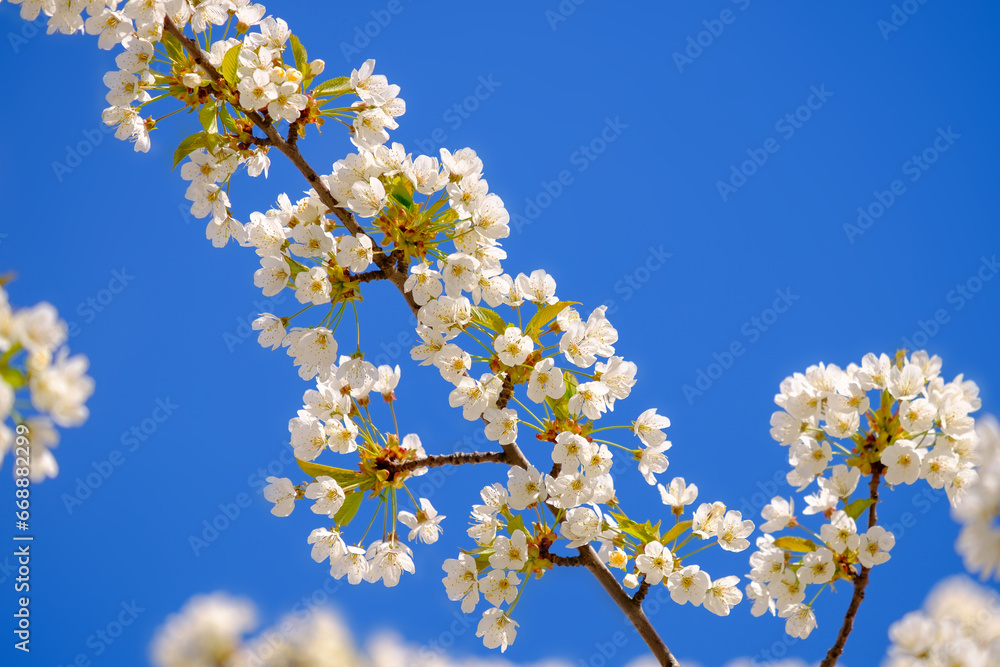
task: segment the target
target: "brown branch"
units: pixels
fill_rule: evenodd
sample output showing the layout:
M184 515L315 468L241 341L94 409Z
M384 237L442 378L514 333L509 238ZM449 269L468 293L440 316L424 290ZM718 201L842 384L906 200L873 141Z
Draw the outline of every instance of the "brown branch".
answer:
M637 591L632 597L633 603L640 604L644 600L650 588L650 585L646 579L645 574L641 583Z
M680 667L678 663L641 608L626 592L589 544L578 549L582 563L595 577L635 627L661 665ZM356 236L363 232L352 214L340 206L329 190L298 150L297 146L281 137L271 122L253 110L243 110L249 119L264 132L272 144L293 163L314 189L322 202L344 225L350 233ZM374 262L384 273L387 279L398 288L413 313L417 314L419 307L404 287L406 273L401 269L404 263L395 261L373 242ZM188 37L166 16L164 24L165 29L182 43L194 59L212 78L220 90L229 85L207 58L197 43ZM503 446L503 463L529 469L530 463L516 443ZM429 465L425 459L413 466Z
M583 560L581 556L563 556L558 554L548 553L544 556L555 566L575 567L583 566Z
M507 455L503 452L472 452L470 453L456 453L444 455L435 455L419 459L407 461L401 464L389 466L385 469L395 472L410 471L424 467L439 467L449 465L458 465L480 463L507 463Z
M350 277L350 281L364 283L377 280L381 280L386 278L384 271L380 269L369 271L351 276Z
M854 592L845 616L844 621L834 644L829 650L820 667L834 667L842 654L849 636L853 629L854 621L865 595L865 591L869 581L870 568L862 566L860 573L854 581ZM869 510L868 528L872 528L876 524L877 518L876 508L879 497L878 489L883 467L882 463L876 462L872 465L872 478L869 485L870 491L870 498L874 501Z

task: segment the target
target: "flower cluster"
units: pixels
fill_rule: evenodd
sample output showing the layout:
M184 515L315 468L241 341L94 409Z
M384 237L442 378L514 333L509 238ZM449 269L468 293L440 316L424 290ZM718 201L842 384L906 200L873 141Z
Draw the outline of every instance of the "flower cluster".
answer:
M821 591L840 579L856 582L872 568L889 560L896 537L875 522L879 483L883 480L891 486L925 481L934 489L944 488L953 505L958 505L976 479L977 441L971 412L979 409L978 387L961 375L947 383L940 375L941 359L918 350L908 356L902 351L893 359L868 353L859 365L851 364L845 369L821 363L784 380L775 401L782 409L771 416L771 436L789 449L788 483L802 492L816 482L818 488L804 498L803 516L820 515L825 521L815 529L809 528L794 514L795 500L776 497L762 510L764 536L757 539L747 593L754 602L752 613L758 616L769 611L786 619L786 633L805 639L817 625L811 605ZM868 496L852 499L863 476L869 476ZM810 584L819 588L808 604L805 600ZM774 536L778 532L800 529L803 535ZM859 529L857 521L868 512L867 530Z
M0 462L16 443L16 472L19 478L26 476L34 483L58 474L58 466L51 450L59 444L59 434L56 427L76 427L84 423L89 414L85 403L94 391L94 382L86 373L89 361L82 355L69 356L69 349L63 345L67 339L67 326L50 303L42 302L27 308L15 309L9 304L7 292L0 282Z
M892 643L884 667L914 667L948 665L995 665L1000 663L1000 596L994 591L978 585L966 577L959 576L945 580L937 585L928 597L922 610L909 613L890 627L889 636Z
M997 523L1000 512L1000 425L992 415L979 420L976 426L976 433L978 437L978 477L968 485L965 496L953 511L954 516L963 524L956 547L963 557L966 568L983 576L997 578L1000 571L1000 528Z
M418 462L426 457L418 436L412 433L400 439L398 433L380 431L371 419L371 394L381 395L390 408L395 424L394 391L400 377L399 367L376 367L361 358L344 356L335 365L324 367L315 389L305 391L303 408L289 423L292 447L299 466L314 479L296 486L287 478L268 477L264 494L274 505L271 513L283 517L292 513L296 501L304 498L313 501L311 512L333 519L333 526L316 528L308 537L315 562L329 561L332 576L341 579L346 575L351 584L382 581L388 588L397 585L403 572L414 573L412 551L397 535L397 521L409 529L408 540L432 544L439 538L442 518L427 499L416 500L406 486L407 479L427 472ZM348 545L341 533L358 512L366 492L379 501L368 527L357 542ZM326 450L358 457L357 470L332 467L312 462ZM364 541L380 512L383 516L383 536L365 547ZM398 510L397 493L404 490L413 502L415 511Z

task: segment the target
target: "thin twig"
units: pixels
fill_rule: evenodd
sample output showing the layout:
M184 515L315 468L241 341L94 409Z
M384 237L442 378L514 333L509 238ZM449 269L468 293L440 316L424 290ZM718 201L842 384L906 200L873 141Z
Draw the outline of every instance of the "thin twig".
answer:
M819 667L834 667L842 654L848 638L853 629L854 621L865 595L865 591L869 581L870 568L862 566L860 573L856 578L854 584L854 593L846 613L843 624L833 645ZM870 482L870 498L874 501L869 509L868 527L871 528L876 524L877 518L876 508L879 497L878 489L883 467L881 463L877 462L872 465L872 478Z

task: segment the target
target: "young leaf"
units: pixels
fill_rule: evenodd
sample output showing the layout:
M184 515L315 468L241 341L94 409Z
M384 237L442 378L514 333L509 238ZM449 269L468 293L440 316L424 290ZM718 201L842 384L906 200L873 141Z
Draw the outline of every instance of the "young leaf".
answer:
M809 539L788 536L778 538L774 541L774 545L785 550L797 552L811 552L817 550L817 545Z
M217 101L213 99L205 103L199 112L199 120L207 133L214 134L218 132L216 120Z
M342 76L324 82L316 86L312 91L315 97L328 97L332 99L353 91L350 85L350 78Z
M231 86L235 86L237 82L237 71L240 52L242 48L242 43L233 46L224 55L220 71L224 78Z
M349 524L359 510L364 494L360 490L347 494L343 505L335 515L334 520L338 527L343 527Z
M164 30L160 42L164 45L164 46L171 61L176 63L185 62L184 49L178 38Z
M692 521L688 520L689 521L682 521L670 529L662 538L661 543L665 544L674 540L677 538L692 525Z
M188 137L181 141L174 153L174 161L173 166L174 168L186 157L194 151L200 148L205 148L209 145L207 132L202 131Z
M547 305L540 308L525 327L524 334L530 337L537 343L540 331L565 308L578 302L561 301L554 304Z
M297 37L293 34L289 36L296 69L305 74L307 73L308 65L308 58L306 50L302 45Z
M505 320L492 310L484 307L476 306L472 308L472 320L492 331L498 333L505 331L507 324Z
M847 505L844 510L851 518L857 520L864 511L876 502L870 498L863 498L854 501Z
M308 476L315 478L321 476L327 476L333 479L341 486L349 486L359 483L365 476L358 471L347 470L300 460L296 459L299 466Z

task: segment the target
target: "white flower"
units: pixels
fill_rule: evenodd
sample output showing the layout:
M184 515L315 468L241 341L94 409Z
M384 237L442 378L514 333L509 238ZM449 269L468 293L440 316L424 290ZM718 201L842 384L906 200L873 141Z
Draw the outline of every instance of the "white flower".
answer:
M356 585L366 578L369 570L369 563L364 548L348 545L347 552L343 557L336 561L331 561L331 575L339 580L346 574L351 585Z
M893 534L880 526L872 526L865 534L861 535L858 553L858 558L862 565L869 568L887 562L890 558L889 552L895 544L895 538Z
M541 306L555 304L559 299L555 296L556 284L555 280L542 269L537 269L527 276L522 273L518 275L515 282L519 290L527 300L531 301Z
M697 499L698 491L698 487L694 484L686 484L684 479L680 477L674 477L666 488L660 483L658 487L663 504L671 506L675 513L682 513L685 507L691 504Z
M847 551L857 551L860 544L860 538L857 534L857 526L855 520L844 511L840 510L833 513L830 518L830 523L821 526L820 535L826 544L836 553L841 554Z
M308 329L294 328L288 332L281 345L288 347L287 354L293 357L295 365L300 366L300 376L304 379L311 379L321 371L325 373L337 363L337 343L333 336L333 332L325 327L317 327Z
M673 557L669 549L656 540L646 544L642 554L637 555L635 561L638 571L646 575L646 581L652 585L658 584L673 571Z
M328 445L331 450L340 454L348 454L357 450L357 444L356 439L360 429L348 418L344 417L343 421L337 418L331 418L326 421L324 431L327 438Z
M706 594L703 604L706 609L719 616L728 616L732 607L739 603L743 596L741 591L737 587L740 578L736 576L727 576L713 581Z
M297 491L289 478L278 478L271 475L265 479L268 483L263 492L266 499L276 505L270 510L273 515L281 517L288 516L294 508L294 502L297 496Z
M802 564L798 572L798 579L803 584L823 584L830 581L835 573L835 567L833 561L833 552L826 548L820 548L815 551L807 553L803 556Z
M733 552L740 552L749 547L750 543L745 538L753 532L754 526L753 522L749 520L743 520L740 512L732 510L727 512L720 522L717 532L719 545L725 550Z
M485 427L485 434L488 439L492 441L496 441L502 445L508 445L514 443L517 437L517 429L518 421L517 412L512 409L500 409L492 408L484 411L483 416L488 423Z
M322 267L314 267L306 271L300 272L295 279L295 285L296 289L295 296L300 303L311 303L315 305L321 305L330 302L331 284L327 273Z
M287 286L291 273L287 262L283 257L265 256L260 259L261 267L254 273L254 283L256 287L261 288L264 296L269 297L276 295Z
M434 355L433 362L444 379L458 386L467 375L467 371L471 368L471 356L457 345L452 343L447 343Z
M458 559L448 559L444 561L443 568L447 575L443 580L449 600L455 601L462 600L462 613L471 613L478 603L480 594L478 576L478 569L474 558L466 554L460 554Z
M312 531L308 538L308 543L313 545L311 552L311 556L314 561L318 563L329 558L331 563L343 558L347 551L347 546L338 531L331 531L324 528L317 528Z
M494 342L494 347L501 363L508 367L512 367L524 363L534 346L530 337L522 334L521 329L517 327L508 327L503 334L497 336Z
M530 376L527 391L528 398L537 403L541 403L547 398L560 399L565 393L566 387L562 371L554 368L554 360L549 357L536 363Z
M385 188L377 178L372 177L365 181L357 181L351 187L347 202L347 206L359 216L368 218L373 217L380 213L385 204L386 194Z
M886 482L893 485L902 484L913 484L919 477L921 469L921 454L910 440L899 439L882 451L880 460L886 466L885 477Z
M805 604L799 603L785 605L779 612L779 616L787 619L785 629L786 634L801 639L806 639L816 626L816 620L815 615L811 607Z
M398 584L403 571L413 574L415 570L409 548L402 544L390 542L371 544L367 553L370 563L366 578L371 584L381 580L387 588L394 587Z
M568 402L568 409L573 414L580 414L592 420L598 420L608 409L607 397L610 391L609 387L601 381L595 381L578 384L575 392Z
M770 503L763 508L761 514L766 522L760 526L761 531L768 533L776 532L782 530L787 527L790 522L794 517L794 499L785 500L784 498L777 496L772 499Z
M666 471L669 464L667 457L662 453L671 447L670 441L665 441L660 444L642 449L638 465L639 472L643 475L648 484L652 485L656 484L656 480L655 475Z
M312 461L320 454L327 445L327 438L324 428L324 423L306 410L299 410L297 417L290 420L288 428L291 435L291 442L296 458L305 461Z
M493 570L479 582L479 587L485 599L498 608L503 603L511 604L517 597L520 580L514 572L505 573L500 570Z
M416 514L406 511L399 511L398 520L411 529L408 538L412 542L416 536L421 542L428 544L436 542L439 536L443 532L439 524L446 516L439 515L428 499L420 498L420 509Z
M533 467L526 469L516 466L512 466L508 470L509 507L514 510L523 510L537 502L544 502L547 496L546 488L544 482L544 474Z
M595 540L602 531L602 518L599 513L588 507L577 507L567 511L564 522L560 525L561 534L570 542L565 547L572 549L579 548Z
M410 274L404 283L404 290L411 292L414 299L418 306L422 306L439 297L443 290L440 273L424 263L417 263L410 266Z
M902 370L895 367L891 368L889 375L888 385L888 389L891 395L898 400L912 400L916 398L924 387L925 382L921 368L913 364L905 364Z
M643 412L636 421L633 422L633 430L636 436L646 445L651 447L661 444L666 440L666 436L661 430L670 426L670 420L666 417L657 414L654 407Z
M338 483L329 476L320 476L307 485L304 495L307 499L316 501L311 509L314 513L326 515L332 519L343 505L346 497L344 492Z
M704 538L709 539L717 536L721 519L726 514L726 505L720 502L716 502L712 504L706 503L702 503L693 515L691 528L692 532Z
M516 629L519 625L498 608L494 607L486 611L477 628L477 637L482 637L485 647L490 649L501 648L501 652L505 652L506 648L513 643L516 637Z
M711 584L711 579L707 572L701 571L698 565L689 565L669 575L667 583L671 598L676 603L682 605L689 602L694 606L701 605Z
M361 234L357 236L347 235L340 238L337 244L337 263L347 268L353 273L361 273L370 265L373 259L373 243L368 235Z
M501 535L496 537L494 544L494 552L489 558L489 563L494 569L517 571L524 567L528 556L527 549L527 535L522 531L516 528L510 538Z

